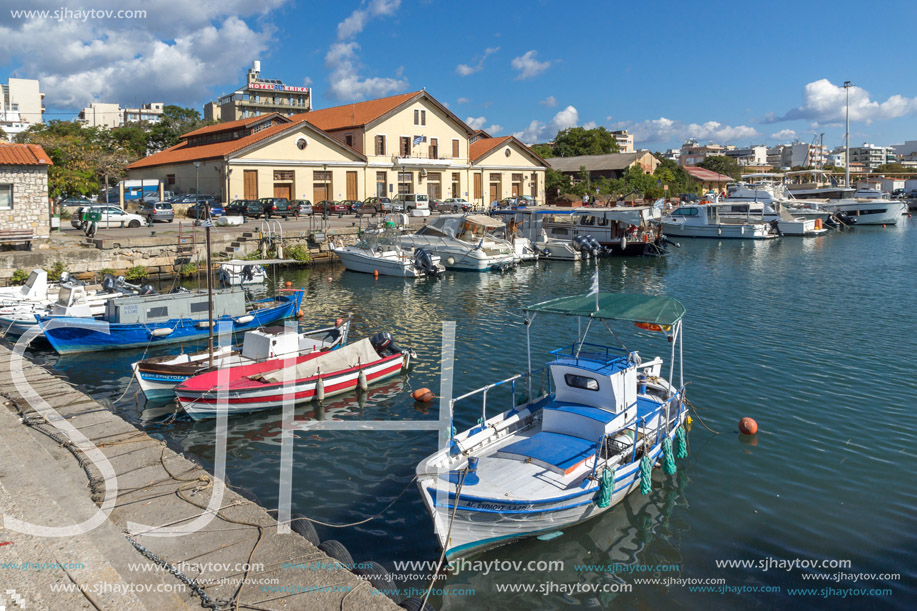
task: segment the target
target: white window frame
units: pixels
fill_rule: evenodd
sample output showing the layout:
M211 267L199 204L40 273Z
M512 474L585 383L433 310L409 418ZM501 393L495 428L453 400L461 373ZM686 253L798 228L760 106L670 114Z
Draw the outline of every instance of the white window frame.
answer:
M0 203L0 210L13 210L13 205L14 185L11 183L0 183L0 190L3 190L4 188L8 188L8 198L6 204ZM0 199L0 202L3 202L3 199Z

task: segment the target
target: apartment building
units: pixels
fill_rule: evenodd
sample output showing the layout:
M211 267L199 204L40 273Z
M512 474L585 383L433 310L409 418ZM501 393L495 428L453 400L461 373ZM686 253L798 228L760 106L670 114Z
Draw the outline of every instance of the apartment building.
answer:
M619 148L619 153L630 153L634 152L635 143L633 135L629 134L627 130L615 130L610 132L614 136Z
M112 103L92 102L89 106L82 109L77 120L82 123L84 127L100 127L110 129L121 127L127 124L143 122L148 123L160 123L164 108L164 103L160 102L144 104L138 107L130 108L122 108L119 103Z
M45 109L43 102L45 93L40 93L39 80L10 78L6 84L0 84L0 126L9 138L28 129L31 125L43 122L43 116Z
M883 164L894 162L897 157L892 147L879 146L865 143L861 146L857 147L850 147L850 164L858 163L871 170Z

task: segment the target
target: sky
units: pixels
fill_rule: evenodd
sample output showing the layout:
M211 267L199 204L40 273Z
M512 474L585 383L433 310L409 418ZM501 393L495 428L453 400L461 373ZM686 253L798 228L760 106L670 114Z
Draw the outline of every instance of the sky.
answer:
M890 0L866 4L849 0L743 3L708 0L704 2L563 1L393 0L338 1L276 0L87 0L0 0L0 83L10 77L39 79L47 110L44 118L69 120L92 101L120 103L123 108L151 101L203 109L203 104L242 85L252 60L261 60L263 78L281 79L287 85L312 87L315 109L425 88L471 126L498 135L514 134L527 143L549 141L559 129L577 126L627 129L635 136L636 146L656 151L679 146L687 138L741 146L812 140L819 133L830 148L844 143L845 81L850 81L851 144L893 145L917 139L917 48L912 44L917 2ZM20 14L19 10L50 10L46 16ZM147 11L140 15L105 13L120 10Z

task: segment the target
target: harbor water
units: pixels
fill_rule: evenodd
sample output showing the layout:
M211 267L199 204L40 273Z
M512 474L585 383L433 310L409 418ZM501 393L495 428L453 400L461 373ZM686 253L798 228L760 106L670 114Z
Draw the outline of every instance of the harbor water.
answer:
M651 494L635 493L610 512L548 540L529 540L486 552L438 583L431 600L439 609L570 609L628 605L642 608L726 606L812 608L819 606L911 608L915 599L917 431L915 365L917 317L917 286L913 273L917 252L917 224L910 220L896 227L866 227L816 238L758 241L685 240L665 259L609 258L598 261L601 290L673 296L685 304L684 357L688 397L697 410L689 437L690 453L671 477L656 469ZM537 262L507 273L449 273L442 279L406 280L345 272L340 265L281 272L277 279L305 287L303 327L316 327L352 312L352 340L385 330L419 355L411 373L371 388L368 396L347 395L296 408L297 419L434 420L439 403L415 404L409 391L425 386L439 392L442 321L456 321L455 395L525 370L524 305L590 290L593 263ZM398 586L426 588L429 569L397 570L395 563L440 559L431 521L412 482L416 464L437 448L436 432L298 431L294 448L293 511L330 524L357 523L393 504L377 519L349 528L316 527L322 539L341 540L357 562L374 560L403 577ZM215 423L168 418L173 406L148 407L130 379L130 365L143 351L59 356L36 348L31 355L99 399L111 401L116 412L206 465L212 465ZM230 418L227 465L229 482L267 507L276 507L280 474L280 411ZM532 327L534 365L548 361L547 351L574 341L576 320L539 316ZM666 337L619 324L611 327L628 348L669 360ZM472 427L480 416L480 403L457 405L456 429ZM746 416L756 419L760 432L752 439L738 436L736 422ZM488 415L508 407L509 395L494 394L488 401ZM860 574L856 581L841 578L805 579L816 573ZM829 595L825 589L861 588L864 594ZM593 341L612 339L598 324L589 333ZM826 562L818 569L785 564L796 560ZM507 591L507 584L533 584L529 593ZM724 566L734 560L756 563L742 568Z

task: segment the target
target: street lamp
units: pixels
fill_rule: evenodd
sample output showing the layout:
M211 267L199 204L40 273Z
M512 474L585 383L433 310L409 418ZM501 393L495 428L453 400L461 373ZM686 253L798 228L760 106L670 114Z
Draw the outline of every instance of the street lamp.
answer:
M850 81L845 81L843 85L846 94L845 129L845 187L850 187L850 170L849 147L849 88L852 86Z
M195 195L199 195L199 172L200 162L196 160L193 164L196 170L196 184Z

